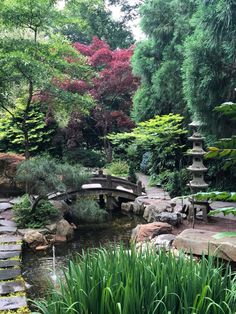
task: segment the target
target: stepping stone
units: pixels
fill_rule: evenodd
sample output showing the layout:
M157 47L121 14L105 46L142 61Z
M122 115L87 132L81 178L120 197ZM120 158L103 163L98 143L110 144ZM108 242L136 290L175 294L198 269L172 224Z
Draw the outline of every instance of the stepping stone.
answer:
M22 296L23 297L12 297L0 298L0 310L12 310L17 309L22 307L27 306L26 298Z
M0 252L0 259L5 259L13 257L19 257L21 253L21 251L16 251L6 252L2 251L4 252Z
M19 280L20 281L8 282L0 282L0 294L2 295L12 293L25 291L25 289L24 282Z
M10 204L13 205L17 204L21 202L21 197L17 197L12 199L9 201Z
M0 226L12 227L16 227L18 225L13 221L8 220L4 219L6 220L0 220Z
M6 236L2 235L1 237L0 235L0 243L8 243L22 241L22 237L20 236Z
M3 251L8 251L6 252L11 251L21 251L21 244L14 244L16 245L12 244L14 245L0 245L0 249L1 253Z
M0 280L7 280L12 279L16 277L21 275L21 269L19 268L16 268L12 269L6 269L0 270Z
M18 259L14 260L8 259L4 260L0 260L0 268L5 268L9 267L18 266L20 265L20 260Z
M13 206L9 203L0 203L0 212L3 212L7 210L7 209L11 209L12 207Z
M15 227L0 227L0 234L11 233L15 233L17 230L17 228Z

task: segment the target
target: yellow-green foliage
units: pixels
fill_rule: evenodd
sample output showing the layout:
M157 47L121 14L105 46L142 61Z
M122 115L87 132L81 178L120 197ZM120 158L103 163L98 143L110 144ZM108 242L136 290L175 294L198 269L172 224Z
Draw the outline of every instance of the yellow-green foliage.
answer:
M170 114L168 115L164 115L160 116L158 115L154 118L147 121L138 123L137 127L130 132L111 134L107 137L112 141L113 144L118 144L125 141L134 141L143 146L149 146L156 145L160 144L164 142L168 142L170 139L177 138L181 135L188 133L182 126L183 117L178 114Z
M19 309L15 311L13 310L9 310L1 311L2 314L28 314L32 312L27 308L29 307L22 307L20 308Z
M107 173L110 175L122 177L127 177L128 175L129 170L129 166L128 166L127 162L123 161L116 161L114 162L113 162L107 166Z

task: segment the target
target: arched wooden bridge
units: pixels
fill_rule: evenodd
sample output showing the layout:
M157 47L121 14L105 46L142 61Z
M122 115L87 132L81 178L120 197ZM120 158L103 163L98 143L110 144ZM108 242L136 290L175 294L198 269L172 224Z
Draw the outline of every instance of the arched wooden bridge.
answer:
M117 177L109 175L104 175L100 170L98 174L94 174L88 183L84 184L80 190L66 192L67 196L73 195L90 196L106 196L108 204L109 199L119 198L131 201L135 200L137 197L142 195L142 183L139 181L135 184L127 180ZM59 199L63 198L63 194L58 193L50 197L50 199Z

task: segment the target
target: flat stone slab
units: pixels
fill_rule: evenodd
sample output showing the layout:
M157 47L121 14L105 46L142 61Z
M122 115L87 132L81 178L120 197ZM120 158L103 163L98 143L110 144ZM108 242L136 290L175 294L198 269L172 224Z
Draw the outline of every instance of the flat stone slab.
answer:
M9 227L1 226L0 229L0 234L11 233L16 233L17 229L16 227Z
M0 310L12 310L17 309L22 307L27 306L26 298L24 297L7 297L5 298L0 298Z
M0 270L0 280L9 280L14 278L20 275L21 275L21 269L19 268L14 268L10 269L6 269Z
M174 247L187 253L191 253L195 255L201 255L203 254L208 255L208 254L219 257L226 260L236 262L236 237L227 237L219 239L215 239L214 237L218 232L212 232L204 230L192 229L185 230L174 239L173 245Z
M13 257L19 257L21 253L21 251L10 251L6 252L2 251L1 253L0 251L0 259L5 259Z
M2 295L12 293L18 292L22 292L26 290L25 289L24 282L19 280L18 281L8 282L0 282L0 294Z
M16 243L14 242L22 241L22 237L20 236L0 236L0 243Z
M6 244L7 245L0 245L0 249L1 253L3 251L21 251L21 244L10 245Z
M6 220L0 220L0 226L13 227L17 227L17 225L14 221L8 220L4 219Z
M8 203L0 203L0 212L4 212L5 210L10 209L12 208L12 204Z
M6 260L0 260L0 268L5 268L9 267L18 266L20 265L20 260L18 259L13 260L9 259L4 259Z

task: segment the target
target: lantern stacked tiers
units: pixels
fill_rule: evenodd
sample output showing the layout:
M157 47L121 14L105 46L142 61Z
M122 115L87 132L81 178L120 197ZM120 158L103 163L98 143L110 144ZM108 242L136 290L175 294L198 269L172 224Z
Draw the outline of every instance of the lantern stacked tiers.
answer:
M192 175L192 179L189 183L188 185L190 188L192 193L196 193L207 189L208 185L204 180L204 175L208 169L204 166L203 161L203 157L206 153L203 149L203 143L204 139L198 131L199 126L200 128L200 123L198 122L192 122L192 123L188 125L193 129L193 134L192 136L188 138L190 142L192 142L193 147L192 149L188 151L188 155L192 157L192 165L187 168L187 170L189 170Z

